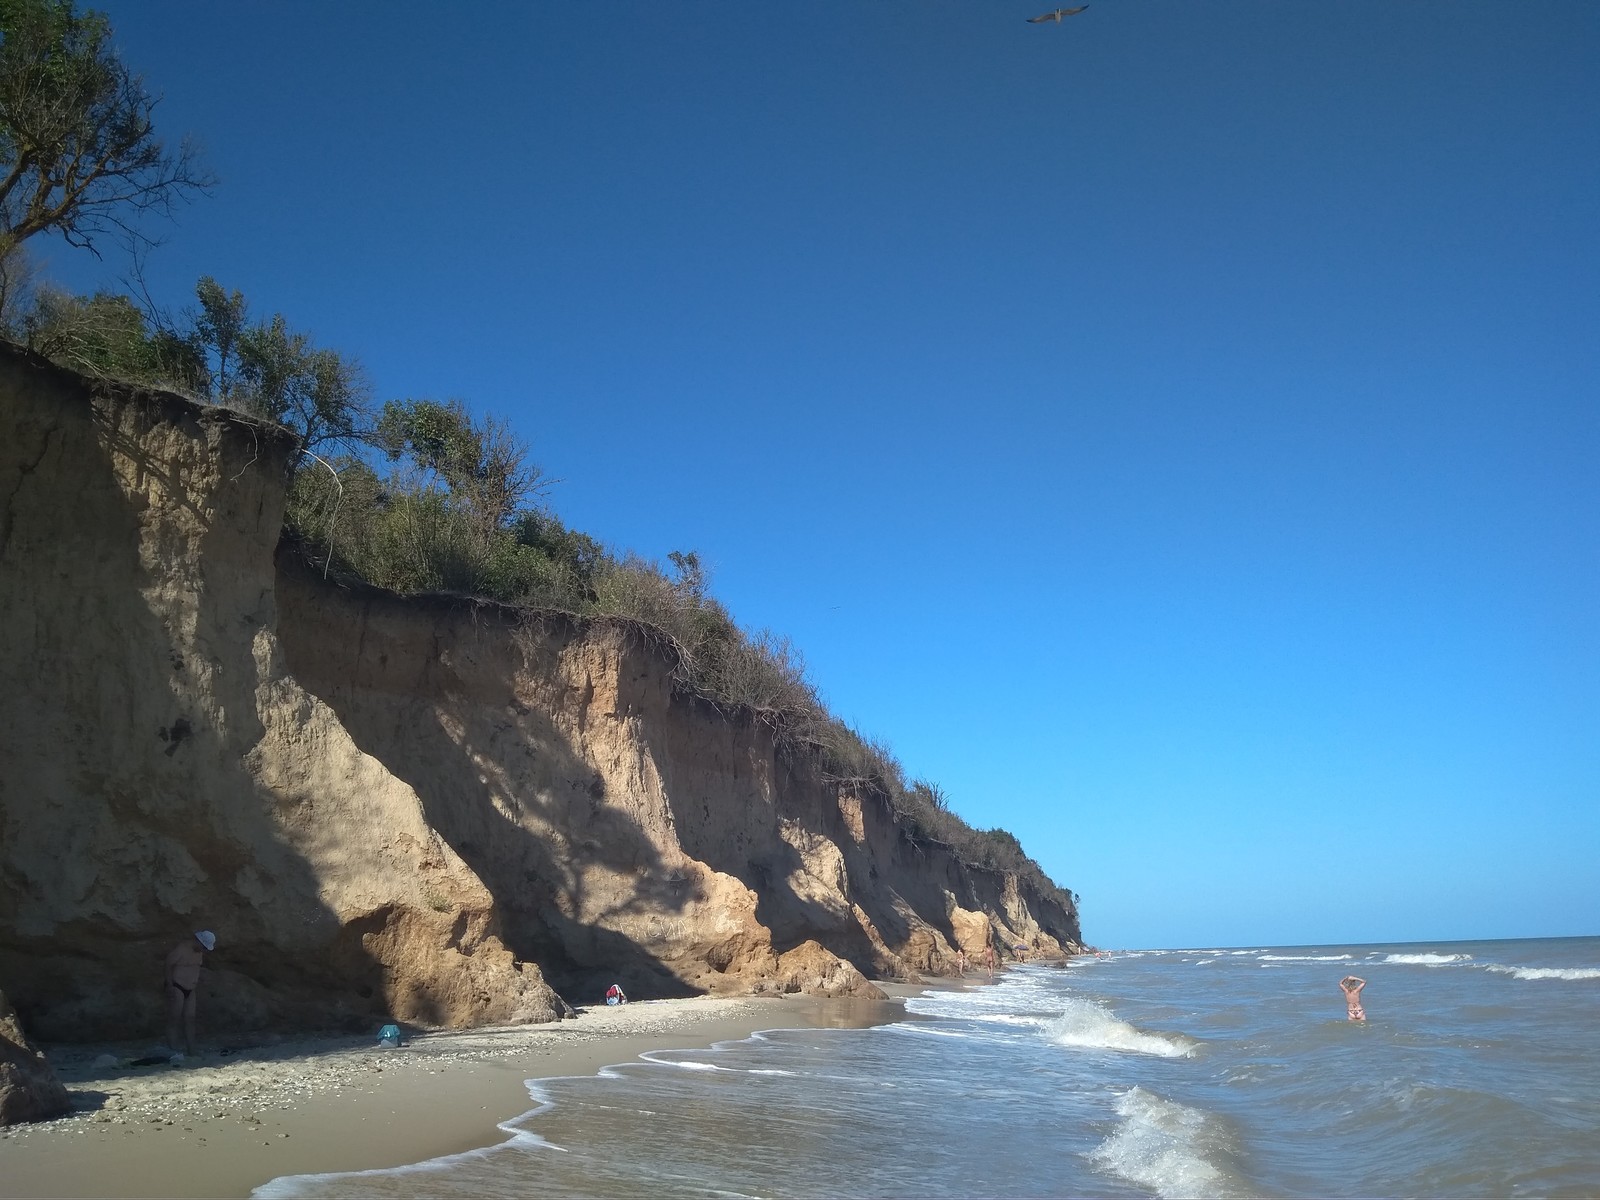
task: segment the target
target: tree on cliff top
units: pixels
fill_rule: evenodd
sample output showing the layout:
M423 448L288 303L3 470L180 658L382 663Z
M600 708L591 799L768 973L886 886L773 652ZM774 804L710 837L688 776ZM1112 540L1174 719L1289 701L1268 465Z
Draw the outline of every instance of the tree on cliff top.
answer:
M152 114L157 100L117 57L105 15L91 11L77 14L71 0L0 0L0 259L8 258L25 239L54 229L71 245L98 253L97 240L111 234L138 246L153 241L136 224L145 213L169 214L175 202L210 188L214 182L187 141L171 152L155 134Z
M453 505L469 518L478 536L486 541L503 531L527 502L548 487L539 469L527 461L527 446L513 433L508 423L493 417L474 419L460 400L439 403L425 398L386 402L376 427L375 442L393 459L407 459L420 471L443 482Z
M217 403L230 405L276 421L296 433L305 449L312 452L329 443L347 446L370 439L370 385L358 360L317 345L308 334L294 330L281 313L266 321L252 321L245 297L237 290L230 292L208 275L196 283L198 310L191 312L187 325L162 321L164 335L190 351L198 390Z

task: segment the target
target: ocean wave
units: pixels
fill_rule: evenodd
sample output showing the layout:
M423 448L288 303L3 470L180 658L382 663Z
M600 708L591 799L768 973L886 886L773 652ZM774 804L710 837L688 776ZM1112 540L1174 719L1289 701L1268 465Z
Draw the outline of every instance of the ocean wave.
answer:
M1533 980L1556 979L1571 981L1591 979L1600 979L1600 968L1589 967L1581 968L1554 968L1506 966L1498 964L1487 964L1486 969L1495 973L1506 974L1521 980Z
M1090 1154L1090 1159L1113 1173L1163 1197L1226 1197L1251 1193L1223 1164L1234 1155L1227 1129L1217 1117L1136 1087L1119 1097L1115 1108L1121 1120L1112 1134Z
M1299 956L1264 954L1260 956L1262 961L1287 962L1325 962L1348 961L1352 956L1348 954Z
M728 1066L697 1060L665 1057L677 1052L670 1051L646 1051L639 1056L640 1061L662 1067L675 1068L695 1072L746 1074L766 1074L789 1075L793 1072L781 1070L753 1070ZM633 1065L625 1063L602 1068L594 1074L597 1078L613 1080L627 1080L626 1068ZM530 1092L537 1094L530 1084Z
M922 1023L898 1022L886 1027L892 1031L925 1036L960 1039L971 1039L972 1035L964 1032L936 1028L931 1025Z
M917 1015L966 1020L989 1020L998 1015L1018 1015L1032 1013L1052 1015L1059 1010L1056 988L1059 976L1038 976L1024 967L1009 972L1007 978L993 985L964 992L932 991L908 998L905 1003L906 1011Z
M1058 1045L1138 1053L1164 1057L1187 1057L1193 1054L1199 1043L1185 1037L1145 1032L1115 1017L1111 1012L1090 1000L1068 997L1066 1010L1059 1018L1044 1024L1046 1038Z
M1049 1023L1050 1019L1049 1014L1020 1014L998 1013L974 1017L975 1020L986 1023L1025 1027L1038 1027Z
M1470 954L1436 954L1432 953L1406 954L1387 954L1377 961L1387 964L1427 965L1431 966L1449 964L1473 960Z
M329 1195L349 1194L412 1196L429 1194L417 1186L417 1177L450 1173L470 1164L484 1162L508 1147L569 1153L568 1149L550 1142L539 1135L516 1128L509 1122L501 1122L497 1128L511 1135L503 1142L401 1166L339 1172L327 1172L279 1176L253 1189L250 1194L251 1200L300 1200ZM531 1112L515 1119L521 1120L531 1116ZM361 1188L357 1194L345 1189Z

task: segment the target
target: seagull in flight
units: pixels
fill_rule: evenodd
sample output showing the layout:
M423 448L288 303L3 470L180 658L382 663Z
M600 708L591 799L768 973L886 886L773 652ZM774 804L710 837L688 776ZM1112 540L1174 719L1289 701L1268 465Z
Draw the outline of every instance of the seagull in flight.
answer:
M1026 19L1027 23L1042 23L1054 21L1059 24L1065 17L1076 15L1086 10L1088 4L1076 7L1068 8L1059 8L1049 13Z

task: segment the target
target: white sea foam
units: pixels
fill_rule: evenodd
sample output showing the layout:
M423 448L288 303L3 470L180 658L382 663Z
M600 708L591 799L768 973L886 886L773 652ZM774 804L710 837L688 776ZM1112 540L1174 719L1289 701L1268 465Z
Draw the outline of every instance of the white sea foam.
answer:
M552 1143L539 1135L502 1123L497 1127L511 1135L507 1140L492 1146L479 1148L398 1167L280 1176L256 1187L250 1194L252 1200L295 1200L329 1194L330 1185L344 1193L356 1180L388 1180L399 1194L416 1195L427 1191L397 1182L431 1174L446 1174L466 1164L482 1161L510 1146L526 1150L550 1150L568 1154L567 1148ZM526 1119L531 1113L517 1119Z
M1181 1036L1145 1032L1119 1019L1100 1005L1083 998L1069 997L1065 999L1066 1009L1058 1018L1044 1025L1046 1038L1059 1045L1138 1053L1164 1057L1186 1057L1192 1055L1199 1043Z
M1049 1020L1048 1016L1040 1015L1000 1013L977 1018L985 1022L1008 1025L1030 1027L1036 1027L1047 1024Z
M1348 961L1352 956L1348 954L1328 955L1313 955L1305 956L1264 954L1260 956L1262 961L1285 962L1325 962Z
M1600 968L1551 968L1506 966L1498 964L1488 964L1486 969L1492 972L1509 975L1519 980L1536 980L1555 979L1571 981L1593 979L1600 979Z
M1421 953L1419 954L1389 954L1378 960L1382 963L1436 966L1468 961L1473 957L1468 954L1443 954Z
M963 992L936 991L909 998L906 1002L906 1011L919 1015L968 1020L989 1020L1000 1014L1019 1015L1031 1013L1052 1014L1060 1009L1056 1001L1059 973L1041 974L1027 967L1011 970L1004 979L994 985Z
M1226 1128L1216 1117L1136 1087L1119 1097L1115 1108L1121 1120L1115 1130L1089 1157L1100 1166L1163 1197L1224 1197L1247 1193L1218 1161L1232 1153Z
M921 1036L961 1039L970 1039L971 1035L960 1031L940 1029L928 1024L919 1023L899 1022L888 1026L890 1030Z

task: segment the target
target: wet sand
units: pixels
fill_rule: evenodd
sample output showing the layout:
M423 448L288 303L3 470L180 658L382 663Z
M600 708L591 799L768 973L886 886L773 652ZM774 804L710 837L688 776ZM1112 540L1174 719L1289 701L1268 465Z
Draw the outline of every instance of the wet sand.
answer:
M0 1196L242 1197L276 1176L395 1166L497 1143L505 1136L496 1125L530 1109L525 1079L588 1074L651 1050L699 1048L769 1028L864 1027L904 1018L901 1003L793 998L710 998L652 1001L583 1010L575 1021L427 1035L399 1049L377 1049L369 1037L290 1040L229 1055L206 1054L179 1066L93 1068L93 1058L107 1047L51 1049L51 1059L73 1096L77 1112L60 1120L0 1130ZM924 988L888 985L891 995L902 998Z

